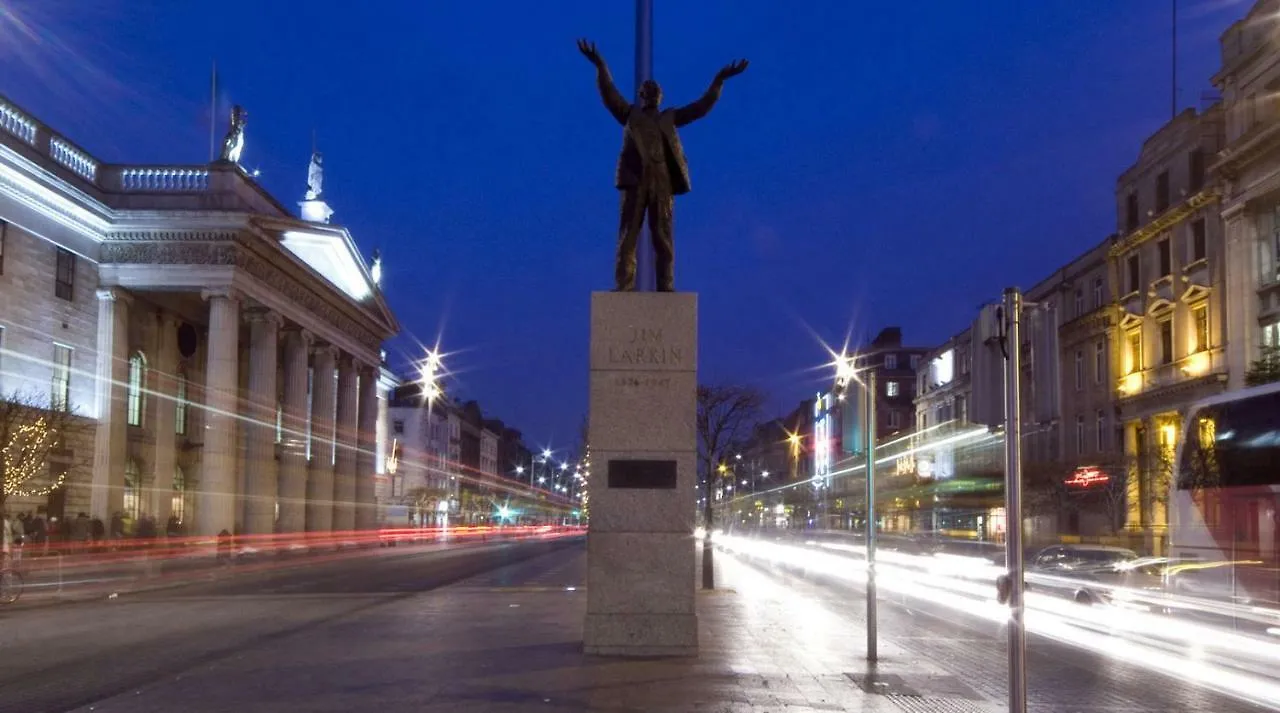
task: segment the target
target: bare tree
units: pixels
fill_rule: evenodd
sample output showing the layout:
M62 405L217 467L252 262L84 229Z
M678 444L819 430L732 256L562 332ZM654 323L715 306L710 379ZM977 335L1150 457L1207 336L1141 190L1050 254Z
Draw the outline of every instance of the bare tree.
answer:
M765 399L764 393L753 386L730 384L726 385L699 385L697 392L696 426L698 445L699 471L706 481L706 495L704 510L706 532L703 545L703 571L702 584L704 589L714 589L714 580L710 539L713 521L712 511L713 485L718 466L735 445L745 440L760 419Z
M74 470L88 461L88 457L77 457L70 446L89 433L94 424L75 415L74 411L50 404L48 399L33 391L15 391L0 399L0 509L12 497L38 497L47 495L60 487ZM82 455L88 449L81 448Z

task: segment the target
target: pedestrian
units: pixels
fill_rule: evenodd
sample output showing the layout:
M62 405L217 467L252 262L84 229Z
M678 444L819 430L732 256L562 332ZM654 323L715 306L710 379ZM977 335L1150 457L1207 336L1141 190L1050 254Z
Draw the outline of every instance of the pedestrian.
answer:
M100 518L95 517L91 520L90 527L90 533L92 542L96 545L100 543L105 539L106 533L106 529L103 522Z
M0 518L0 558L6 566L15 566L21 561L21 549L25 533L20 519L11 516L8 511L4 511Z

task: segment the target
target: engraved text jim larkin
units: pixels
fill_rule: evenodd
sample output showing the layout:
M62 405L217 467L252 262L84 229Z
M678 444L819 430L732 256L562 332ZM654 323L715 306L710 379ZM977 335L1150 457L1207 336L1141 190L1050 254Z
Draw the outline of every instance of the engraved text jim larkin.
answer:
M609 345L609 364L614 365L681 365L683 357L682 348L664 345L662 329L634 329L630 339L625 346Z

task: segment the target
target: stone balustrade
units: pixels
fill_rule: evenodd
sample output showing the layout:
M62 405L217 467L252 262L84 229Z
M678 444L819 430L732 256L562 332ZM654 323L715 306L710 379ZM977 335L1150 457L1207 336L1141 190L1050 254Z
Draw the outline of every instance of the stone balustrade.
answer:
M179 193L202 192L207 190L209 185L209 170L207 166L128 166L126 167L111 167L110 176L104 176L103 188L115 192L150 192Z
M54 161L67 168L88 181L95 183L100 163L85 152L59 136L52 136L49 143L49 152Z
M0 96L0 129L31 145L35 144L38 123L15 106L11 104Z

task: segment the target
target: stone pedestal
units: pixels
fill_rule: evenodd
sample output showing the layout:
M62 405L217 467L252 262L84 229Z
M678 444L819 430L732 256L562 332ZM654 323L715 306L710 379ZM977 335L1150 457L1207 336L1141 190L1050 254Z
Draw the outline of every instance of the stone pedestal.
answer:
M697 300L693 293L594 292L591 305L589 440L591 450L588 546L588 609L584 630L584 647L588 654L633 656L694 655L697 651L694 538L696 500L696 418Z

